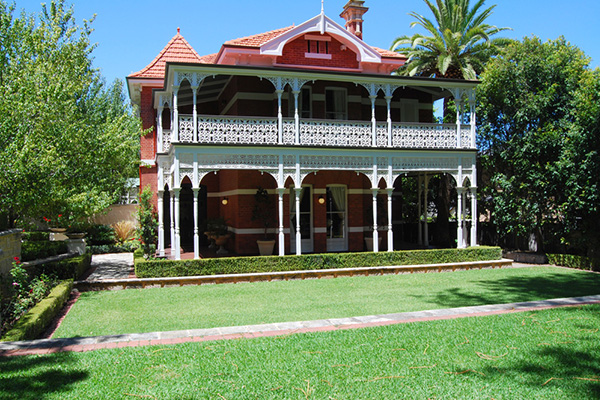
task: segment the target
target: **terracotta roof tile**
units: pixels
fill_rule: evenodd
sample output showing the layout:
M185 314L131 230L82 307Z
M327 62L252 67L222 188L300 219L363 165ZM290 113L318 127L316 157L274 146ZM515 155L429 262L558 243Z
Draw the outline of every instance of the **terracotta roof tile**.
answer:
M128 76L130 77L139 78L156 78L160 79L164 78L165 72L165 65L167 61L172 62L206 63L208 62L202 60L210 56L206 56L201 58L183 37L179 32L169 41L169 42L150 64L149 64L143 69Z
M383 57L394 58L406 58L405 56L399 53L388 50L383 49L375 47L371 47L375 50Z
M207 55L200 57L200 61L201 63L210 64L215 64L215 63L217 59L218 53L214 53L214 54Z
M234 46L253 47L259 47L263 44L292 29L294 27L293 25L288 27L282 28L267 32L259 34L236 39L230 40L224 43L224 45Z

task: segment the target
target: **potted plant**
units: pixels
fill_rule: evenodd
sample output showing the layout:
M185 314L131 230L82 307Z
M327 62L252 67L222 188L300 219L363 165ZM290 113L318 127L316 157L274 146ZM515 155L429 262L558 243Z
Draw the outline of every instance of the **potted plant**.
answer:
M224 247L230 237L229 228L227 222L225 218L220 217L208 220L206 224L207 226L207 230L205 234L208 238L214 241L215 245L219 247L216 254L228 254L228 252Z
M272 255L274 250L275 240L268 237L268 230L271 226L273 222L273 216L275 215L274 208L274 203L272 197L268 194L267 190L261 187L258 187L254 197L255 202L252 214L252 221L259 220L264 231L264 240L257 240L257 244L259 249L259 253L261 256Z

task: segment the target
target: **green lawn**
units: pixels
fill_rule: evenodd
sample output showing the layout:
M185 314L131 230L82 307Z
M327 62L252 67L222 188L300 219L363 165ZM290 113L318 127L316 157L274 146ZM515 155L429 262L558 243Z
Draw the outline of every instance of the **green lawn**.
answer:
M356 330L290 335L282 337L104 350L84 353L65 353L43 356L0 358L0 398L26 400L43 399L313 399L600 399L600 304L484 317L405 324Z
M83 293L58 330L54 337L70 337L190 329L355 316L500 303L600 294L600 275L582 271L550 267L524 268L466 271L447 273L378 276L296 281L267 282L197 286Z

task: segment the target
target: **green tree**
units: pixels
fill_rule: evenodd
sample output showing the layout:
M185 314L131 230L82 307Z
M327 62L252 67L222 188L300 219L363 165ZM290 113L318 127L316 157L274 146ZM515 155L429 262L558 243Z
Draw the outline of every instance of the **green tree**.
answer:
M155 255L157 240L158 240L157 231L157 221L156 212L152 202L153 192L148 184L142 191L139 197L138 218L139 226L138 233L143 243L141 243L144 255L147 258Z
M538 245L561 238L565 241L570 230L574 232L577 216L597 214L597 182L598 166L598 127L598 73L589 70L589 60L582 51L566 42L564 38L544 43L535 37L511 44L501 56L491 61L482 75L482 84L478 87L479 107L479 144L483 169L490 179L484 193L493 199L492 214L500 235L511 234L522 237L535 234ZM544 233L553 235L557 237L544 237Z
M43 6L40 14L14 16L14 5L9 6L0 0L0 146L0 212L28 219L32 219L61 214L71 219L82 219L102 210L116 199L126 179L134 174L138 157L140 125L122 94L123 84L119 80L108 87L92 64L91 21L84 21L82 26L77 25L73 16L73 9L60 0Z
M435 4L429 0L424 0L434 16L434 21L424 16L414 12L408 14L416 19L410 26L420 26L428 33L425 35L418 33L411 36L400 36L393 43L391 49L407 56L409 61L397 72L402 75L435 77L473 80L482 72L486 62L511 41L504 38L491 38L495 35L510 28L499 28L485 23L486 19L491 15L495 5L483 10L485 0L479 0L471 7L470 0L436 0Z

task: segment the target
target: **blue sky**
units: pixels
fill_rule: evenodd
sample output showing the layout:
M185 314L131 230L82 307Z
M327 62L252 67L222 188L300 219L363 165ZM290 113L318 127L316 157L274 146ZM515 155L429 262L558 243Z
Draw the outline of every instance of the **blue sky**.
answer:
M78 23L96 14L92 41L97 43L94 62L108 82L118 78L124 79L128 74L138 71L147 65L176 33L177 26L181 28L181 33L201 56L217 52L224 41L255 34L303 22L320 13L321 0L222 0L218 1L110 0L95 1L89 0L74 0L73 2ZM592 60L591 67L600 67L600 25L597 20L600 15L600 0L572 0L568 2L556 0L487 0L486 5L497 5L488 22L501 27L512 27L512 31L505 32L504 36L519 39L525 36L536 35L543 40L554 39L562 35L572 44L582 49ZM364 17L364 40L372 46L388 48L397 36L418 32L417 28L410 29L410 23L415 20L407 14L412 11L429 16L427 7L422 0L366 0L365 5L370 9ZM325 0L325 14L343 25L343 20L338 16L347 0ZM31 12L39 12L41 0L16 0L16 7Z

